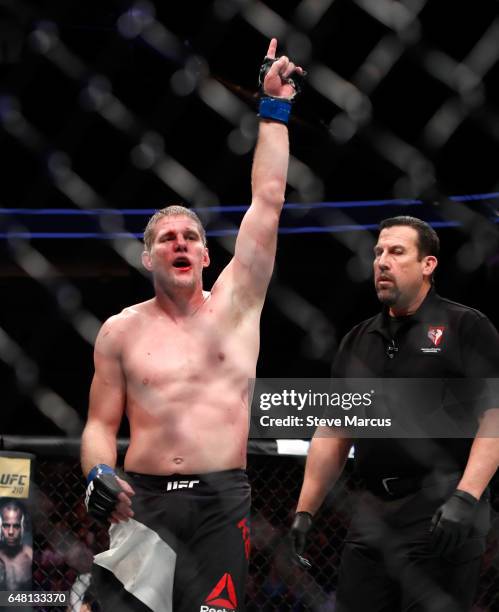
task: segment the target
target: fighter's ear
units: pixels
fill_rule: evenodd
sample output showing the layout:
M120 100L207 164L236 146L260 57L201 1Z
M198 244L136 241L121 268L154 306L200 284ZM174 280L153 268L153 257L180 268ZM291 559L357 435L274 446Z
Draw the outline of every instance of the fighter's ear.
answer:
M203 258L203 267L208 267L210 264L210 259L208 247L206 246L204 251Z
M152 271L152 260L150 252L148 250L144 250L142 253L141 260L142 258L142 263L145 269L150 272Z

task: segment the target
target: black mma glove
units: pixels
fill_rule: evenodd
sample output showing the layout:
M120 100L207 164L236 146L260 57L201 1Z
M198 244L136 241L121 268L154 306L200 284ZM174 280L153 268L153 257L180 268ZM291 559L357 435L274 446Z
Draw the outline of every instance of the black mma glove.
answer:
M267 95L264 90L264 83L265 77L273 64L280 59L279 57L275 58L270 58L265 56L262 64L259 70L258 83L261 97ZM285 81L293 86L295 93L287 100L292 101L301 91L306 73L304 70L303 75L297 72L293 74L293 77L288 77Z
M266 92L264 82L273 65L284 58L275 57L275 53L277 45L276 39L272 39L266 55L260 68L258 81L260 93L259 116L260 118L287 124L290 116L293 99L301 90L301 85L305 71L300 67L295 65L286 58L286 62L281 62L281 66L278 73L274 74L271 80L274 84L269 88L268 82ZM288 76L283 76L290 68L290 63L292 69ZM280 82L281 87L275 87Z
M431 542L434 552L440 556L448 554L462 546L466 540L472 528L476 514L479 501L472 495L464 491L457 489L447 501L438 508L433 517L430 530L431 536Z
M117 478L115 471L109 466L104 464L100 464L92 468L87 477L87 486L85 499L85 503L88 513L100 522L106 522L110 517L118 502L118 496L123 490L119 484Z
M301 567L305 569L311 569L311 564L307 559L302 556L306 547L307 536L312 526L312 515L308 512L297 512L290 531L293 560L295 562Z

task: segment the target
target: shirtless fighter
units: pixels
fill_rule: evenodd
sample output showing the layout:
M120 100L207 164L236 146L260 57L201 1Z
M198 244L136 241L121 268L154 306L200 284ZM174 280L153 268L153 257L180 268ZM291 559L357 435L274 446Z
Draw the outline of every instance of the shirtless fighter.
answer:
M15 501L9 501L0 508L0 590L14 591L19 590L30 590L32 585L31 581L33 552L31 547L23 542L25 516L23 508Z
M88 477L87 504L90 513L100 519L111 518L110 550L95 556L93 578L98 597L105 612L135 610L160 612L243 611L248 556L250 491L245 473L248 426L248 379L254 377L259 348L259 320L275 259L278 222L284 199L289 152L286 122L296 90L292 77L304 73L285 57L275 59L277 41L272 39L261 73L262 92L259 133L252 171L252 202L241 224L233 258L209 292L202 290L202 271L210 262L203 226L194 212L176 205L155 213L145 230L143 264L153 275L155 298L127 308L104 323L95 344L95 374L91 389L89 415L82 442L82 468ZM125 459L125 475L116 476L116 436L124 411L130 421L130 444Z

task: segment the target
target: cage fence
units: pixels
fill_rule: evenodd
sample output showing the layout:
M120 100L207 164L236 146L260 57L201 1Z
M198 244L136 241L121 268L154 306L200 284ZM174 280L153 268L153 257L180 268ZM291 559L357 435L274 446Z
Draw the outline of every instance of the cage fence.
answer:
M362 488L349 461L341 479L331 491L316 519L306 552L313 568L307 572L293 564L288 534L302 482L305 455L280 455L273 441L252 441L250 445L247 470L252 489L251 550L246 602L249 612L280 610L295 611L334 612L336 586L342 548L356 498ZM60 610L75 612L83 610L101 610L89 583L93 555L106 549L108 544L107 529L89 517L84 506L85 483L74 449L65 456L60 452L68 445L63 442L57 455L44 455L37 458L34 479L35 495L32 507L34 553L33 560L33 591L70 591L70 605ZM496 612L499 608L499 515L493 509L493 519L483 563L474 612Z
M444 279L454 289L480 273L493 287L498 274L498 204L496 160L499 150L497 75L499 60L497 2L483 0L478 11L469 1L453 5L452 28L448 28L448 12L432 0L393 2L385 0L209 1L202 12L192 1L170 5L145 0L112 2L105 8L55 0L39 3L27 1L2 4L0 15L0 68L7 75L0 91L0 153L6 164L0 195L0 247L5 249L2 278L23 280L22 291L5 291L13 304L0 325L0 359L10 378L9 426L15 427L18 406L43 422L54 431L72 436L81 433L86 408L84 382L51 374L92 346L102 320L116 311L103 307L104 296L99 283L109 267L109 277L144 275L140 262L142 230L152 209L180 200L198 210L211 238L214 267L231 255L240 218L250 201L250 164L257 133L256 74L270 37L278 36L279 49L305 66L309 74L303 94L297 101L290 131L292 141L287 200L281 222L278 261L268 298L273 318L299 338L300 363L326 368L345 328L339 320L364 303L372 265L373 232L381 218L402 212L421 216L441 228L455 228L461 240L449 260ZM313 236L313 251L326 262L337 261L335 282L343 287L340 301L321 284L320 296L295 271L304 261L290 263L296 234ZM68 328L64 356L54 361L48 374L41 351L46 327L27 320L15 296L20 295L24 304L44 299L55 326ZM128 277L119 288L119 309L128 301ZM80 281L84 273L98 281L92 289ZM86 258L70 257L85 240ZM272 350L269 341L261 359Z
M166 3L142 1L112 2L112 8L83 14L70 1L2 3L0 18L0 67L7 76L0 92L0 149L5 166L1 195L0 232L5 253L1 274L24 278L23 302L40 304L43 294L55 316L67 326L63 355L52 370L63 371L65 362L81 363L81 342L90 351L103 316L101 285L91 291L69 270L68 253L54 255L54 240L102 239L91 267L97 279L108 261L121 261L121 270L140 272L141 232L150 209L179 199L198 208L213 240L225 255L231 252L240 217L249 201L249 156L256 140L254 78L268 38L278 36L280 48L305 66L310 74L291 126L293 144L288 181L288 202L281 226L282 251L286 244L285 233L322 232L327 238L322 247L328 261L333 247L342 249L341 269L349 289L341 293L347 311L356 309L367 293L359 293L370 273L374 229L380 218L403 211L434 220L441 227L457 227L463 239L446 270L456 285L486 266L493 288L498 268L497 158L499 148L497 76L499 61L497 2L454 3L451 18L437 1L337 0L277 2L215 0L207 3L203 19L186 38L185 25L199 5L190 1L173 16ZM308 552L314 566L308 574L291 565L286 537L303 476L303 457L250 454L248 471L253 488L252 551L248 590L248 610L333 610L338 564L357 485L349 469L331 494L314 528ZM38 459L36 466L37 502L34 507L34 590L73 590L71 612L78 612L84 596L92 600L87 578L93 554L106 547L107 533L88 518L83 505L84 483L76 458L62 454ZM82 430L86 396L71 377L48 375L44 365L45 327L14 306L0 326L0 360L12 376L6 408L12 427L28 426L40 413L50 430L76 437ZM325 365L337 343L339 324L331 310L339 300L317 297L298 285L299 275L278 265L269 296L273 315L290 323L291 336L306 337L296 351L301 358ZM495 514L475 608L482 612L499 609L498 521ZM446 197L474 191L483 194L475 199ZM380 193L395 200L368 201ZM228 202L246 202L231 213ZM44 217L38 208L55 208ZM236 40L246 52L234 52Z

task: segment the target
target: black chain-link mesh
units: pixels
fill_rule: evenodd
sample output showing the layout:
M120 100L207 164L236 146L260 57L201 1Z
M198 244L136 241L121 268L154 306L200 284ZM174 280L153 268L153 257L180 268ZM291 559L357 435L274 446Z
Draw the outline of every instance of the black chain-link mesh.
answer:
M352 326L378 309L369 280L373 241L370 232L382 217L407 211L456 230L443 249L439 282L442 294L484 310L498 324L493 294L498 278L497 194L499 30L496 0L447 4L425 0L338 0L166 2L121 0L89 3L19 0L0 3L0 153L3 165L0 218L4 315L0 328L0 369L4 376L2 426L10 435L81 434L91 373L91 350L100 322L129 303L150 297L140 269L141 244L132 234L140 234L145 220L127 213L179 201L202 209L212 235L213 282L234 246L224 235L240 225L226 204L250 202L250 154L256 139L254 84L257 66L271 36L279 37L280 49L306 67L310 76L291 123L292 147L287 200L311 208L285 208L281 233L314 232L311 236L282 236L262 326L261 375L327 374L338 340ZM294 458L252 457L250 465L254 504L252 564L248 586L250 609L331 610L339 557L353 497L349 478L336 487L318 521L308 552L315 566L308 575L289 565L283 542L302 478L302 466ZM35 588L66 588L88 571L92 553L105 547L106 535L87 518L82 506L83 482L75 462L40 461L37 470L39 493L35 511ZM478 611L491 610L498 585L497 520L484 561ZM448 200L446 194L465 194L489 192L483 203ZM378 207L357 202L322 206L329 201L382 198ZM321 265L303 267L303 253L311 253ZM82 241L85 233L106 240Z
M248 472L253 491L252 512L252 548L247 593L248 612L281 610L326 612L333 611L336 585L341 552L358 485L349 468L328 497L311 533L307 556L312 563L311 572L305 572L291 562L287 535L302 482L304 459L295 457L255 456L249 458ZM87 516L83 503L84 483L77 460L43 460L38 461L36 472L37 493L33 511L34 535L34 557L33 590L40 591L81 589L81 596L93 603L93 609L99 609L89 589L84 596L86 574L90 571L93 554L107 548L107 532ZM474 612L493 612L499 609L499 519L494 511L492 527L489 535ZM69 612L78 612L79 604L68 607ZM77 602L78 595L74 592L71 597Z
M251 154L257 135L255 84L259 63L273 35L279 39L278 53L286 53L309 71L306 85L293 110L287 196L274 276L263 315L260 376L327 374L340 337L354 325L378 310L370 278L374 229L382 218L404 212L435 222L444 241L436 284L443 295L484 311L497 324L493 292L499 276L497 159L499 154L498 82L499 60L497 0L447 3L427 0L222 0L170 2L147 0L84 2L18 0L0 3L0 137L2 180L0 187L0 283L6 312L0 323L0 368L5 378L3 432L20 435L80 435L86 413L87 390L91 376L91 349L101 322L130 303L149 299L151 292L140 262L140 236L151 210L182 201L198 210L209 234L212 265L205 273L205 285L210 288L231 254L244 206L251 202Z

